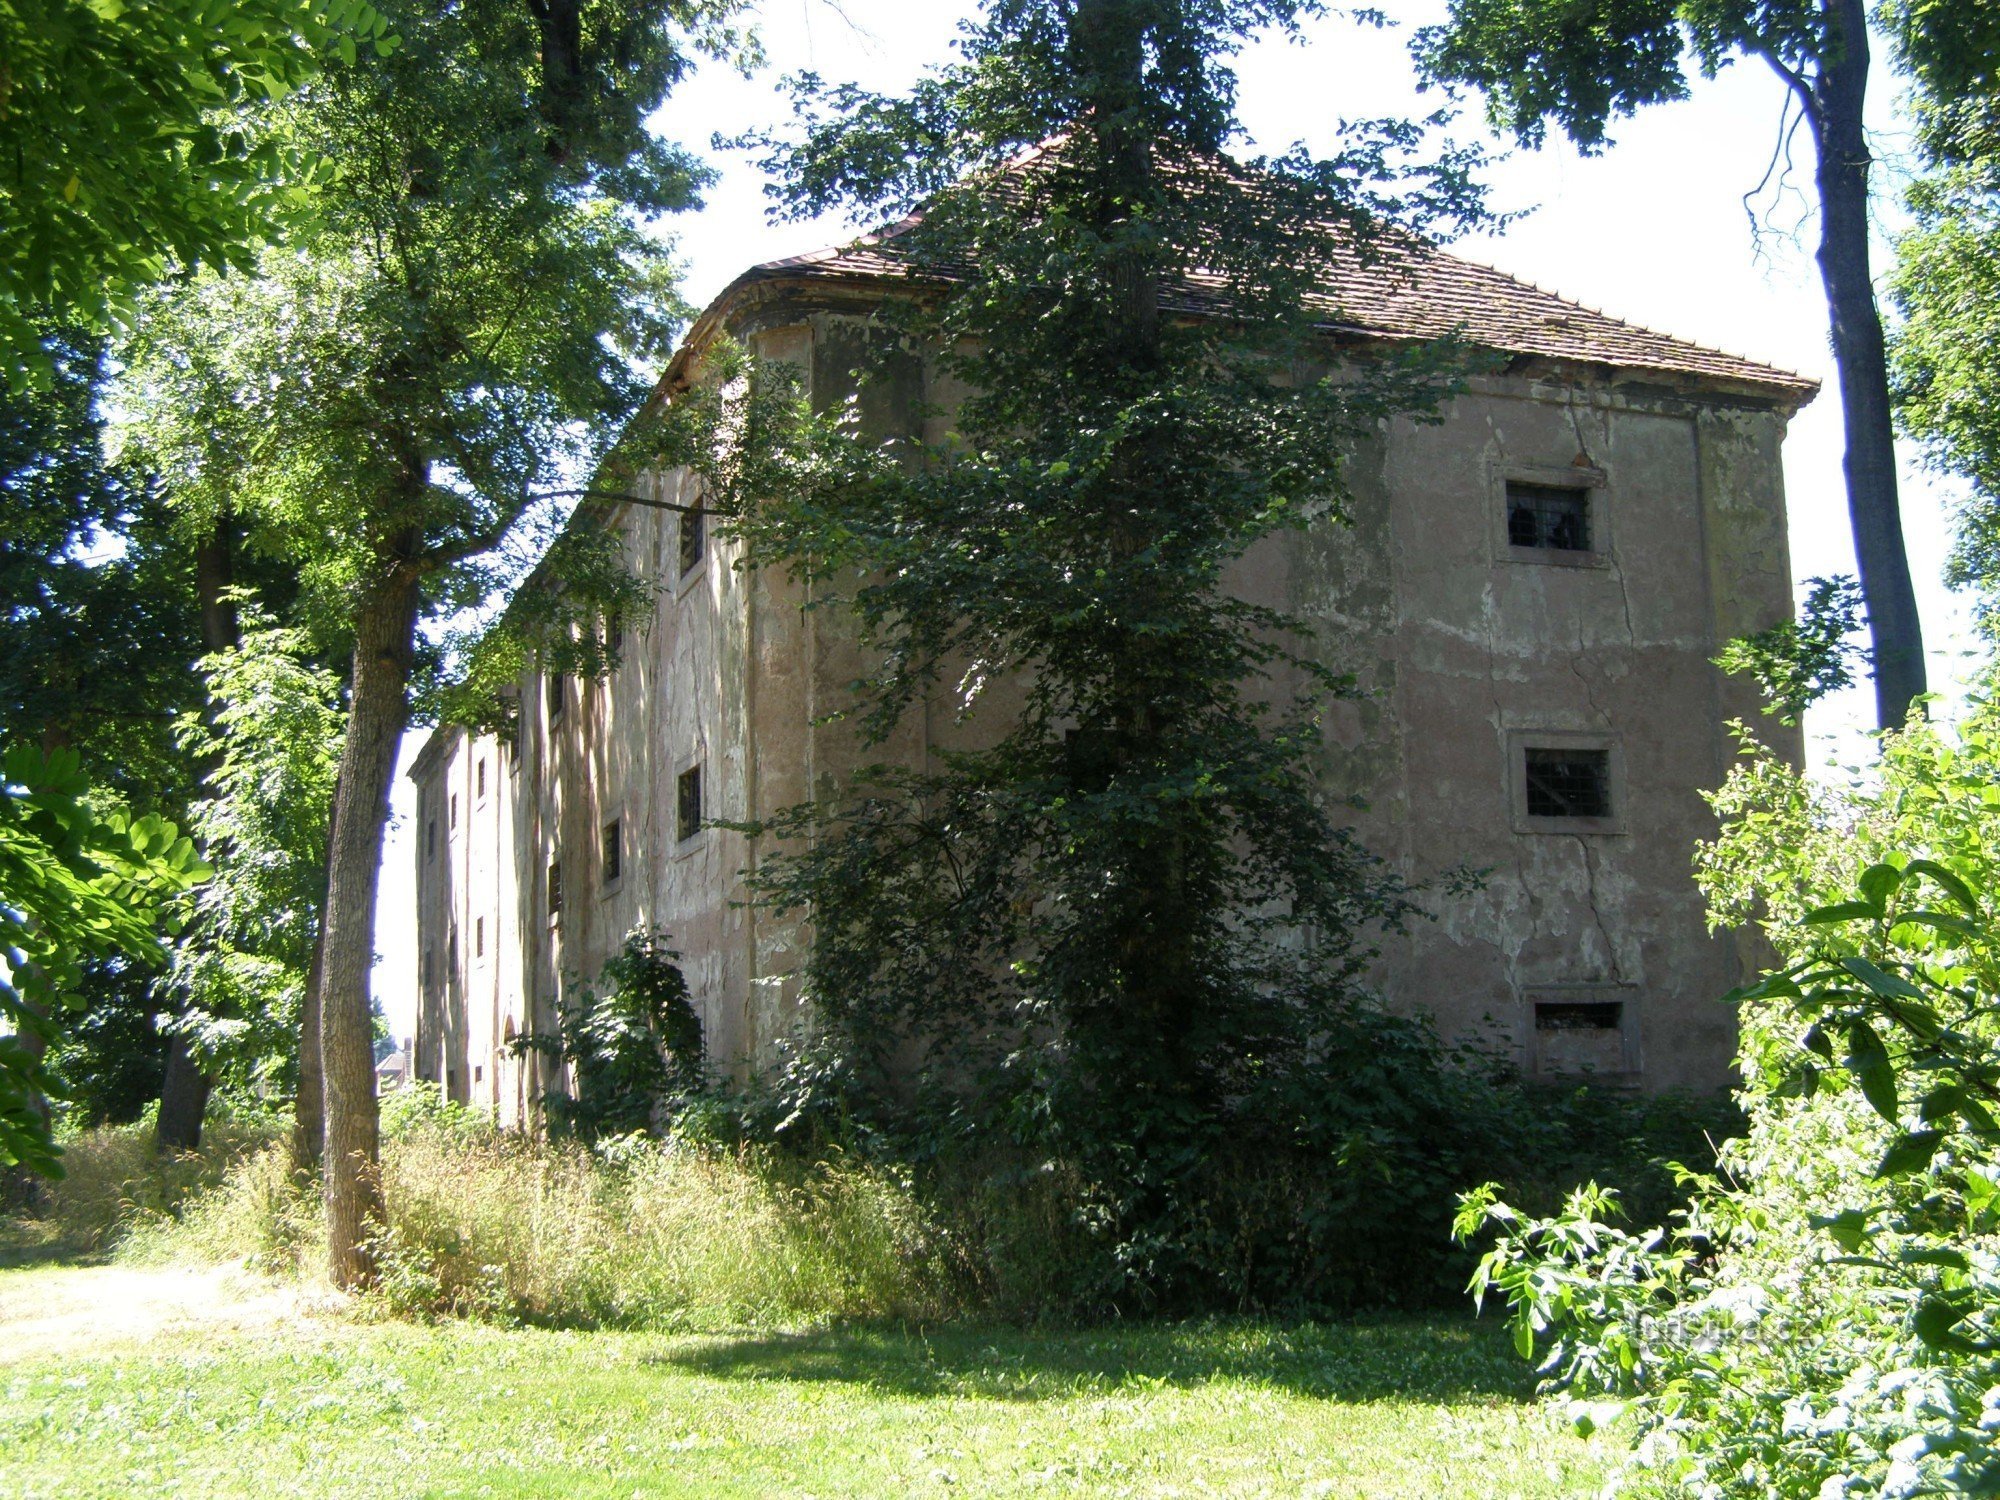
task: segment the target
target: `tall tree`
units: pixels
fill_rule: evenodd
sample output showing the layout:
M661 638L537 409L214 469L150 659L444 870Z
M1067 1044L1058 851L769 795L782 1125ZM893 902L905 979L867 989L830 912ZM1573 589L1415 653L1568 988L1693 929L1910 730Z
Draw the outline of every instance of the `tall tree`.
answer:
M1709 77L1738 57L1761 59L1781 78L1813 141L1820 228L1817 257L1827 303L1846 435L1845 472L1850 520L1871 638L1878 721L1885 728L1903 725L1913 700L1926 690L1926 661L1901 524L1883 326L1875 298L1869 236L1871 154L1864 118L1871 49L1867 0L1652 0L1636 6L1612 0L1451 0L1449 22L1419 31L1416 51L1427 76L1447 84L1470 84L1485 93L1494 122L1538 146L1552 120L1586 153L1605 147L1609 123L1646 105L1687 97L1691 65ZM1924 7L1927 25L1940 36L1975 23L1977 0L1944 0Z
M139 430L178 501L198 511L234 506L247 550L296 562L321 629L350 643L353 667L328 856L317 998L323 1111L323 1178L332 1276L350 1286L372 1275L369 1244L381 1212L369 994L377 873L397 745L407 720L421 617L480 599L492 578L485 559L563 480L593 463L646 390L631 358L663 353L678 311L663 250L640 220L690 205L702 173L690 157L648 135L644 122L701 49L729 49L732 0L412 3L388 11L397 46L333 70L286 101L280 122L297 148L331 164L315 200L313 222L251 277L205 281L156 305L134 357L131 404Z
M233 0L225 12L200 0L13 0L0 13L0 385L19 389L31 372L50 373L41 333L49 322L102 327L127 308L133 294L175 268L246 266L312 165L276 136L251 134L256 113L310 77L332 56L384 41L382 17L367 4L333 0Z
M1228 159L1237 130L1231 52L1262 27L1291 28L1312 6L1275 0L992 0L963 33L960 58L899 99L805 83L802 140L771 157L792 208L912 216L873 250L902 261L912 280L885 320L966 396L938 444L859 428L844 458L819 446L792 477L733 497L754 560L807 575L816 605L850 605L877 663L854 708L864 744L880 744L931 697L954 697L984 727L933 772L865 770L835 798L777 816L763 831L799 839L759 871L764 898L811 912L809 991L842 1065L876 1081L860 1097L882 1110L899 1058L997 1139L1012 1131L1080 1177L1129 1294L1144 1296L1232 1275L1191 1248L1243 1228L1207 1190L1257 1159L1343 1183L1332 1142L1381 1100L1365 1082L1332 1083L1344 1058L1375 1052L1413 1092L1421 1049L1360 1012L1350 983L1374 922L1396 919L1403 894L1330 815L1319 780L1321 701L1343 687L1300 617L1243 602L1225 582L1231 566L1261 540L1347 515L1346 461L1388 413L1426 413L1454 386L1463 352L1441 346L1339 361L1320 330L1342 318L1326 276L1357 258L1392 279L1410 231L1477 215L1460 163L1401 166L1421 132L1395 123L1359 133L1339 158ZM1311 1261L1324 1242L1290 1222L1256 1276ZM1006 679L1024 688L1018 714L979 704L978 683ZM1384 1150L1423 1150L1415 1094L1390 1108L1415 1106Z
M1991 354L2000 338L2000 15L1982 10L1983 29L1940 36L1928 23L1932 7L1913 4L1893 10L1901 62L1911 79L1925 169L1909 194L1916 226L1900 240L1892 288L1902 319L1891 336L1900 418L1937 468L1966 482L1968 494L1956 517L1952 581L1978 589L1989 629L2000 606L2000 368Z

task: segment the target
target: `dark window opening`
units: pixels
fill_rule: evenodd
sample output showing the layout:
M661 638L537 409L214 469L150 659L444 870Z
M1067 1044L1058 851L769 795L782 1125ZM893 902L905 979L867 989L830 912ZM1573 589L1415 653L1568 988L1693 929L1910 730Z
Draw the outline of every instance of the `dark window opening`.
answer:
M1534 748L1525 748L1526 810L1529 816L1553 818L1604 818L1611 815L1608 750Z
M1622 1002L1567 1001L1561 1002L1548 1001L1535 1004L1535 1025L1538 1032L1616 1032L1622 1028Z
M551 917L561 912L563 900L563 886L560 860L553 860L548 864L547 877L547 901L548 911Z
M1505 482L1509 544L1518 547L1578 552L1590 550L1589 492L1584 488L1513 481Z
M432 818L427 821L425 840L425 855L427 860L434 860L436 849L436 820Z
M678 814L677 821L678 837L683 840L694 837L701 829L703 817L701 768L698 764L682 772L678 779Z
M483 1079L483 1066L475 1065L472 1071L472 1079L475 1084L480 1083Z
M608 885L619 880L622 870L622 844L620 820L614 820L603 826L602 879L604 884Z
M487 788L487 767L485 759L481 758L476 765L476 795L482 799L486 796Z
M483 916L475 919L475 957L483 957L485 953L485 926Z
M551 674L546 680L547 706L547 721L552 725L559 723L563 719L566 703L566 680L562 674Z
M433 985L435 974L434 951L427 947L422 954L421 967L421 978L423 986L428 989Z
M699 510L682 513L679 523L679 561L680 571L683 576L692 571L702 560L705 549L705 513Z
M458 798L455 793L450 796L448 821L451 828L455 829L458 824Z
M455 976L459 964L458 951L458 936L455 923L453 923L448 934L447 957L447 979Z
M604 653L609 663L621 660L624 646L625 634L623 616L615 614L605 621L604 632Z

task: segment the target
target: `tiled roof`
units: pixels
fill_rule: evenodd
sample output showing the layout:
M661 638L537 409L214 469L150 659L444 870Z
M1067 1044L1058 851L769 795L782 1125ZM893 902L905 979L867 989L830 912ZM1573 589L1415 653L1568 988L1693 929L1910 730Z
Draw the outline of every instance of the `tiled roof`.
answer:
M1352 252L1338 254L1326 269L1320 302L1330 332L1365 337L1427 340L1456 332L1477 345L1502 352L1725 382L1762 389L1790 403L1803 404L1819 390L1817 380L1647 329L1610 316L1479 263L1413 240L1368 258ZM911 272L910 260L896 252L897 227L882 234L753 267L735 285L791 278L866 281L906 278ZM1220 278L1196 277L1169 294L1168 305L1191 312L1214 311L1224 286Z
M1319 242L1335 246L1321 277L1317 302L1327 331L1338 336L1400 340L1430 339L1455 334L1487 350L1657 374L1672 381L1698 380L1747 387L1793 408L1809 402L1820 388L1817 380L1630 324L1394 230L1372 236L1365 257L1353 236L1333 232ZM921 221L919 215L847 244L754 266L736 279L704 313L675 367L724 315L738 294L754 284L795 280L865 283L912 277L915 268L898 241ZM1228 286L1219 275L1195 274L1162 292L1166 309L1200 315L1226 311ZM1025 151L998 171L998 190L1011 196L1016 183L1064 148L1060 137ZM1235 164L1219 161L1223 177L1255 193L1254 176ZM678 369L672 369L664 385L674 385Z

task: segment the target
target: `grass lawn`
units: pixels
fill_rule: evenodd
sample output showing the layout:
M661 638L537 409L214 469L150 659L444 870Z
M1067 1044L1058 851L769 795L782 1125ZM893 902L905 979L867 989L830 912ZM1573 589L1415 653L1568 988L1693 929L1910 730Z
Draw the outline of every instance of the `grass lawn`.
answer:
M1235 1323L1131 1326L1088 1332L870 1330L728 1337L371 1324L303 1311L270 1289L177 1273L39 1269L0 1270L0 1494L15 1500L101 1496L555 1496L571 1497L1000 1495L1546 1497L1590 1495L1608 1459L1527 1401L1528 1378L1491 1327L1448 1318L1310 1326ZM205 1304L197 1321L160 1317L159 1302L176 1297ZM230 1316L206 1304L236 1299Z

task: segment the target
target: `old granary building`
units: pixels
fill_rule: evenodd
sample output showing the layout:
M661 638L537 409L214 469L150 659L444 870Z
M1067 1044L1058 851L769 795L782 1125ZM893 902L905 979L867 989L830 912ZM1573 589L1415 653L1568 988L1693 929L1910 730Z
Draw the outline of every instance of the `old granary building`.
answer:
M1367 798L1355 824L1366 843L1414 880L1465 865L1488 871L1482 886L1386 949L1371 979L1390 1006L1431 1011L1448 1033L1479 1035L1537 1074L1589 1073L1651 1089L1720 1084L1734 1047L1733 1017L1716 999L1740 980L1743 957L1730 935L1710 935L1690 872L1690 846L1710 828L1699 790L1719 782L1734 752L1727 721L1756 716L1754 695L1711 665L1722 642L1788 617L1792 600L1779 451L1788 420L1815 392L1809 380L1625 324L1464 259L1419 249L1396 275L1355 262L1326 267L1329 343L1434 337L1455 328L1505 360L1450 402L1441 424L1394 423L1355 461L1356 525L1275 535L1242 560L1234 587L1312 618L1331 662L1358 675L1368 696L1333 708L1324 759L1329 788ZM538 677L522 683L519 734L502 739L439 728L410 771L418 787L420 1007L414 1071L512 1123L543 1093L545 1062L508 1045L522 1031L550 1032L567 987L594 976L635 925L664 926L681 952L714 1058L749 1067L796 1024L799 925L737 904L755 844L709 820L761 817L835 784L853 749L824 719L860 667L850 629L836 612L804 609L799 584L775 571L733 569L728 544L672 511L630 503L610 513L632 564L655 584L652 612L606 680ZM902 267L879 241L751 268L706 309L665 381L697 379L704 348L721 333L802 370L816 399L845 398L872 313ZM886 432L924 420L936 438L953 396L917 358L863 394L864 418ZM909 718L886 753L918 764L955 732L950 704ZM686 475L657 471L639 480L645 499L694 500Z

